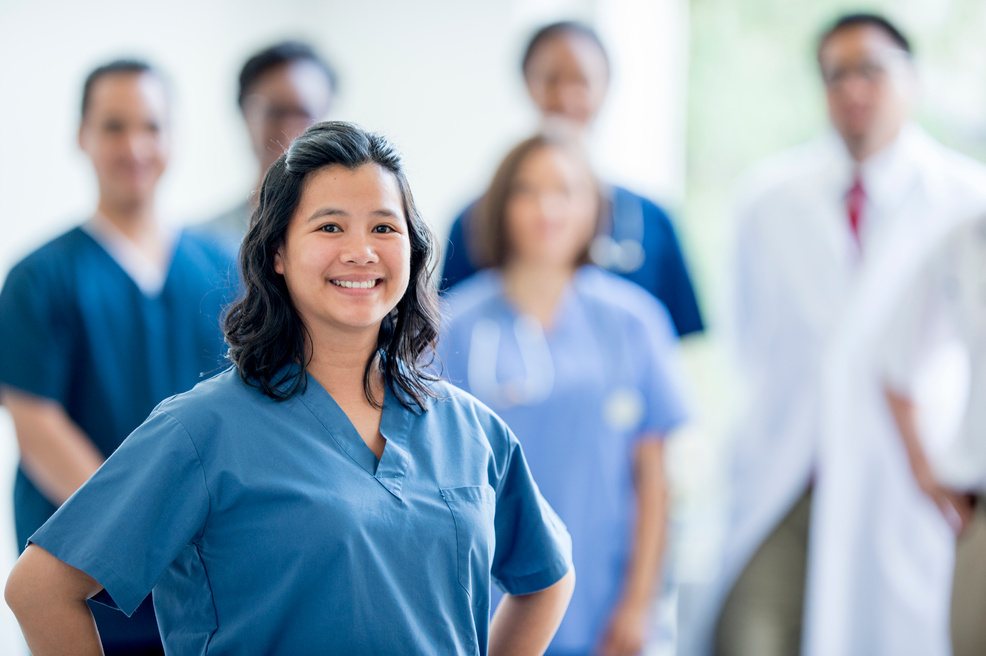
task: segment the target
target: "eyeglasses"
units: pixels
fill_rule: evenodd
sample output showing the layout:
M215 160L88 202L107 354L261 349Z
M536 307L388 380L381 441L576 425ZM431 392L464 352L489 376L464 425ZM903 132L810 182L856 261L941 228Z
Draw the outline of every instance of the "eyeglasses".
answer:
M272 124L278 124L288 121L295 121L309 123L315 122L316 118L305 108L295 105L282 105L270 102L267 98L259 95L250 95L245 100L243 110L245 115L249 120L266 122Z
M830 90L837 90L845 85L851 79L856 78L868 84L874 84L883 80L886 75L892 68L909 59L909 55L905 51L897 49L888 49L879 56L867 58L860 61L833 67L822 66L822 76L825 86Z

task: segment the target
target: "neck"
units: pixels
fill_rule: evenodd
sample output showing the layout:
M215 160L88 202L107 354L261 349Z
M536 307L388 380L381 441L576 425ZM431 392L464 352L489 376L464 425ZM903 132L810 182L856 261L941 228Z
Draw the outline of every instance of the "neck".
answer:
M149 240L156 240L158 233L158 222L154 207L153 201L126 203L113 203L101 197L97 206L97 212L129 238L136 243L143 243Z
M364 374L368 360L375 351L378 331L366 331L357 334L335 335L312 335L312 357L307 370L326 390L334 398L341 403L347 400L358 400L365 397L364 388ZM378 401L382 401L383 376L375 371L371 378L373 392Z
M862 163L891 144L897 138L900 133L899 128L891 133L874 137L865 136L852 139L848 138L844 139L847 149L855 162Z
M506 295L520 310L537 318L544 326L548 326L554 317L559 302L574 274L574 267L537 262L514 262L505 266L502 271Z

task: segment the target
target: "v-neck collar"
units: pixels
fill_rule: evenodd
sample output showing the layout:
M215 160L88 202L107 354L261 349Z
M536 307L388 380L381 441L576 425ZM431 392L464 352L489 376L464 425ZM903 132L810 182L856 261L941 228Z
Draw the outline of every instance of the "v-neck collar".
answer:
M409 462L407 447L407 438L411 412L405 410L389 385L385 385L385 394L379 430L385 440L384 452L379 460L364 441L346 414L320 383L306 372L307 380L306 391L298 396L346 455L395 497L401 499L402 486Z
M160 238L165 245L166 259L160 264L153 262L114 225L97 214L81 225L80 229L92 239L117 265L140 291L143 296L153 299L161 294L167 281L174 259L178 241L180 236L179 231L162 226L160 230Z
M542 328L545 337L549 339L559 331L561 326L565 325L567 316L572 312L572 306L576 302L579 291L580 279L585 275L585 271L595 267L591 264L586 264L577 268L563 290L555 307L550 321L547 325L541 324L540 320L521 310L508 293L504 276L500 269L490 270L494 278L498 300L502 311L515 321L526 316L537 322Z

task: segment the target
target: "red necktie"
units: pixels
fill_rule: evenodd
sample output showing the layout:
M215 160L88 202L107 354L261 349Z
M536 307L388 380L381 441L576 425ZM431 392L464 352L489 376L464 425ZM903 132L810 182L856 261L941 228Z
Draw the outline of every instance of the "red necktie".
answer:
M846 201L847 211L850 227L858 244L860 227L866 195L858 175L854 177L853 184L847 194Z

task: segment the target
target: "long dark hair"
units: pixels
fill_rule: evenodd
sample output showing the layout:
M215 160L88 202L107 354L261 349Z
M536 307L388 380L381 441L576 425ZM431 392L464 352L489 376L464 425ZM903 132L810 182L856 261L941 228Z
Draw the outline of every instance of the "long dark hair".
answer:
M237 365L241 378L273 399L284 400L303 390L307 380L304 370L313 355L309 351L310 336L292 302L283 277L274 270L275 254L284 243L288 226L298 206L306 179L315 172L329 165L340 165L352 170L367 164L376 164L393 173L399 186L410 239L410 281L406 292L393 311L382 321L376 348L365 365L364 391L371 404L380 407L371 386L373 369L378 366L405 406L412 402L423 408L424 397L435 396L427 382L437 379L427 371L438 333L439 317L437 294L432 278L434 271L434 238L415 206L400 154L387 139L345 122L323 122L308 128L266 172L259 194L259 201L240 251L240 268L245 290L238 302L232 306L224 320L224 332L230 347L228 357ZM285 368L294 362L303 365L300 369Z

